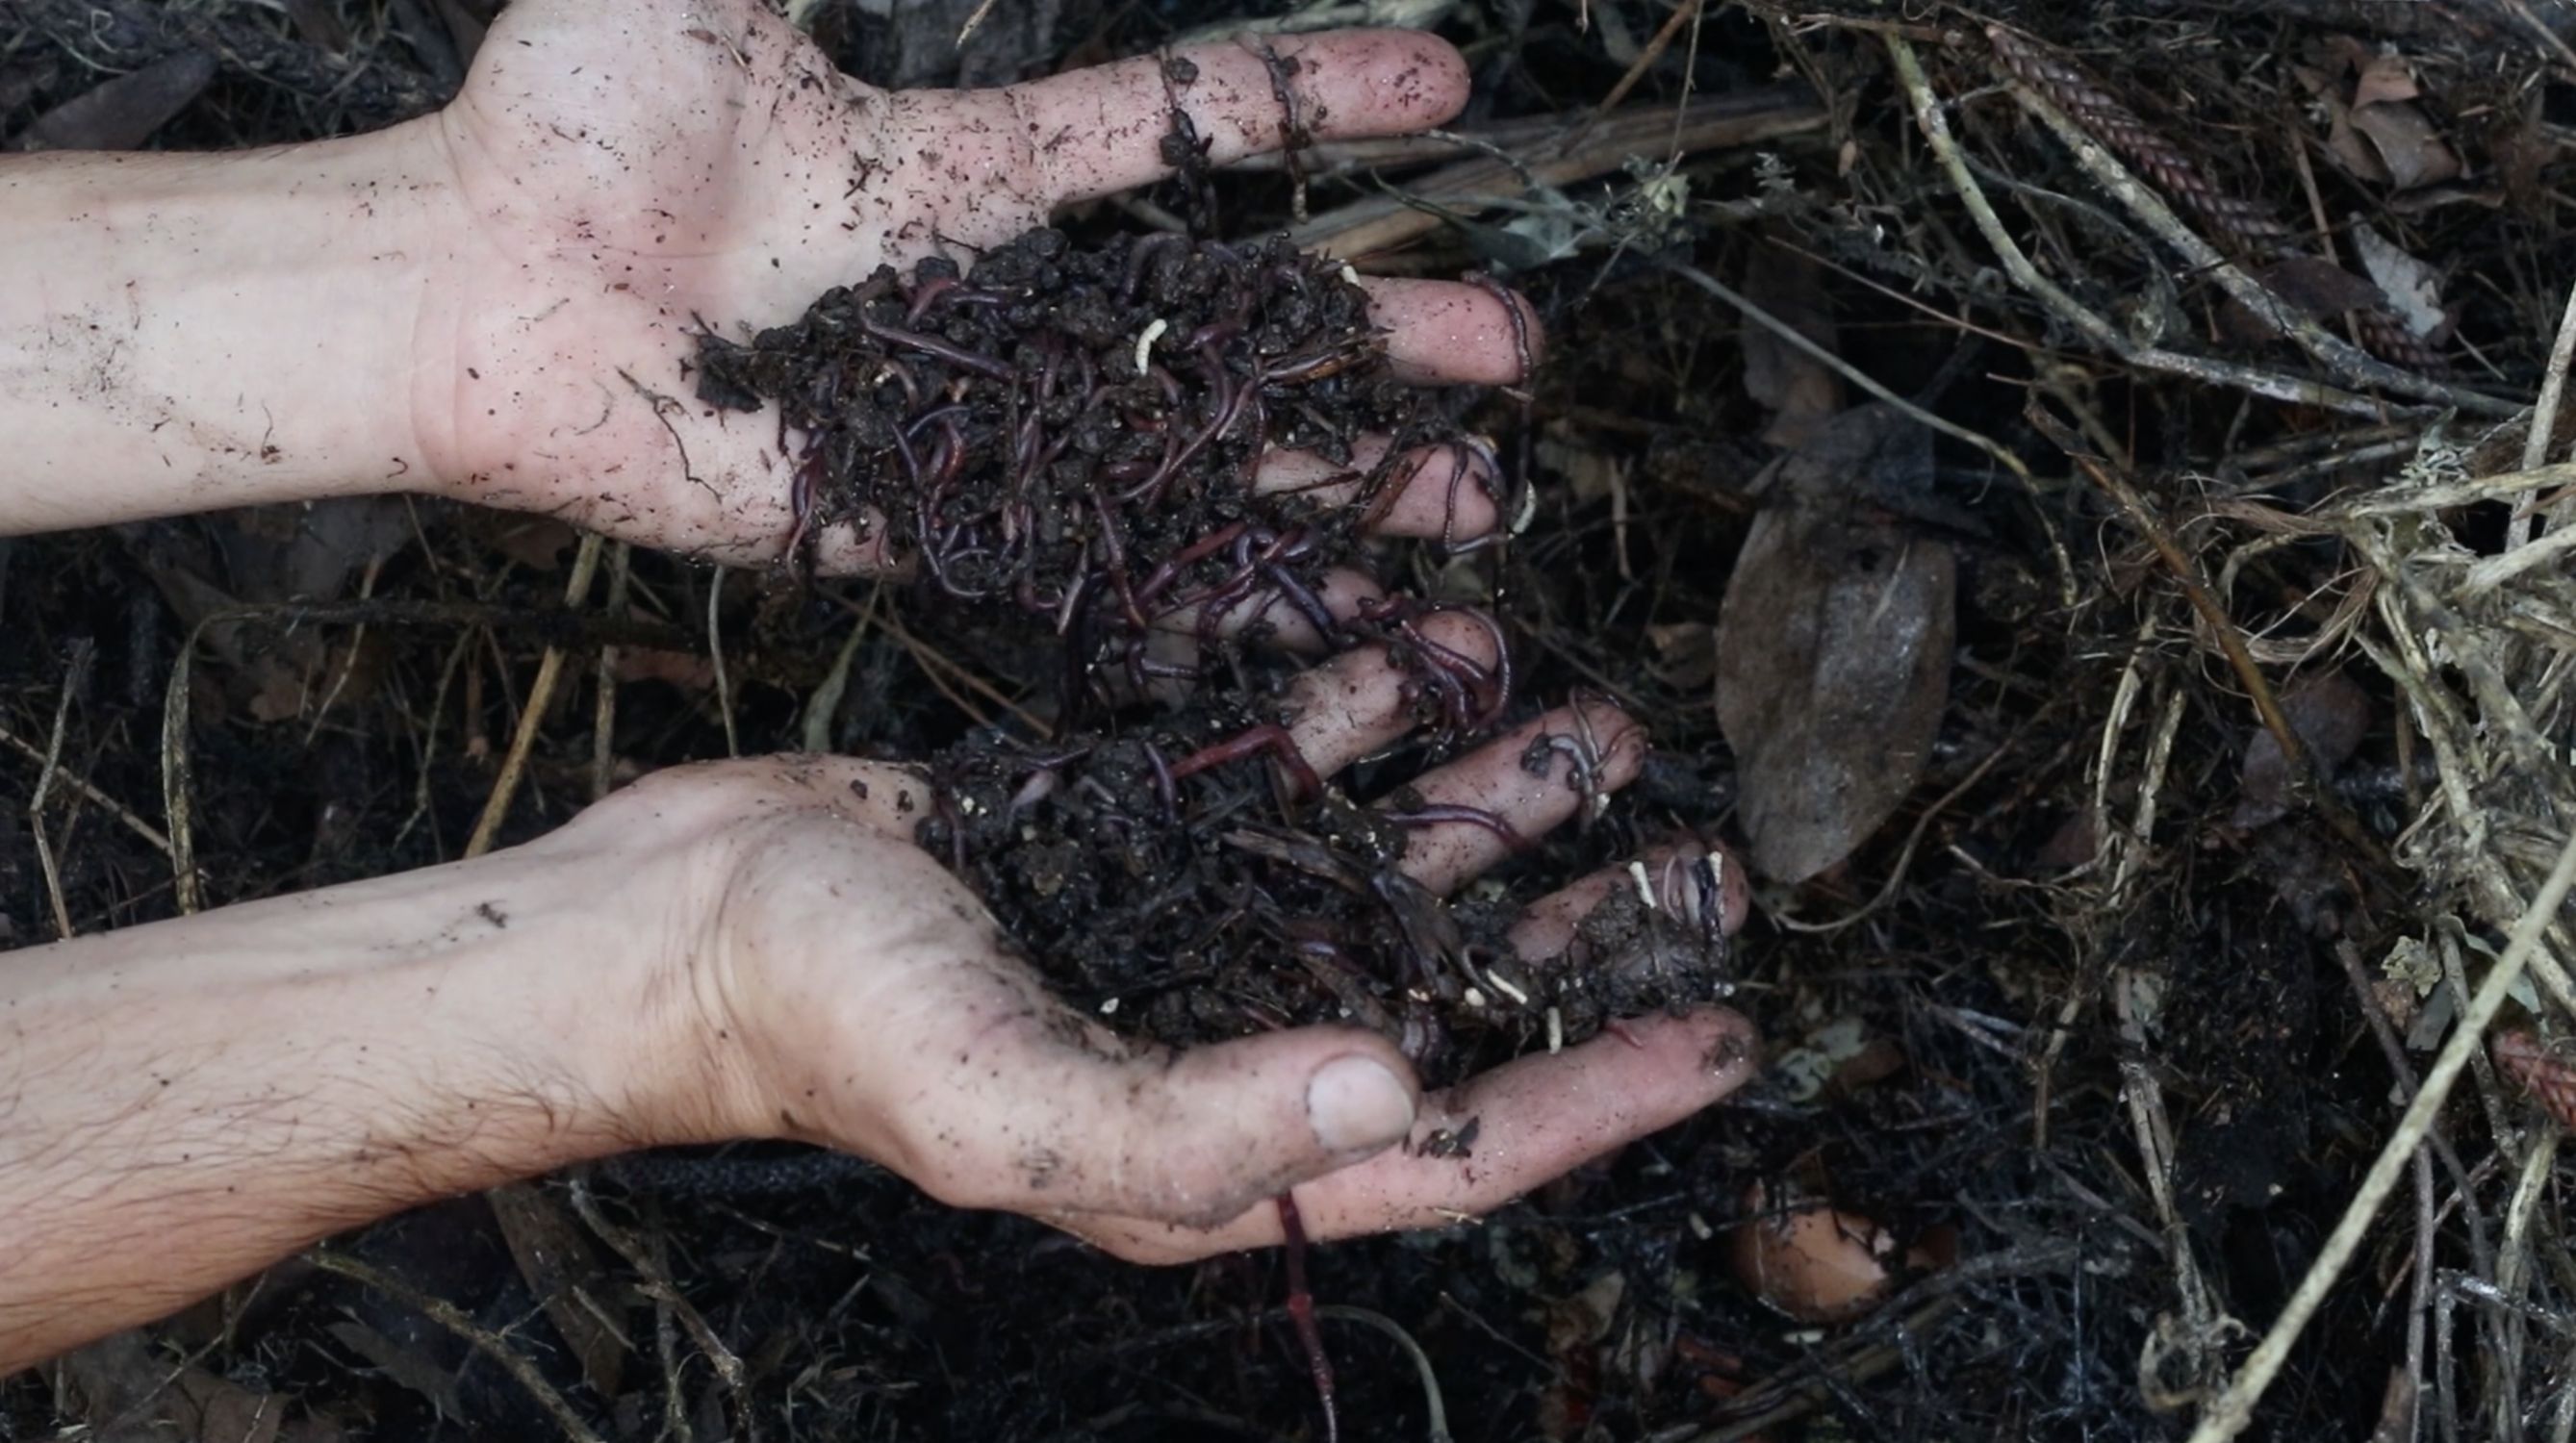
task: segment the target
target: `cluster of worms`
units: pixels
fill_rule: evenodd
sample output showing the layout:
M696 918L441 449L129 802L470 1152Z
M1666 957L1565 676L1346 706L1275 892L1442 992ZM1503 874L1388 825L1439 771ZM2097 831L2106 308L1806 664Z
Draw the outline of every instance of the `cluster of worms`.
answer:
M776 402L781 446L793 462L791 553L802 555L824 525L848 522L918 566L926 591L943 602L1051 630L1084 669L1102 663L1129 685L1196 678L1198 668L1151 645L1158 632L1196 631L1197 655L1214 649L1219 627L1289 613L1337 643L1410 628L1410 612L1335 618L1319 595L1326 571L1354 560L1359 539L1395 500L1404 452L1435 443L1451 455L1450 512L1484 473L1468 459L1481 447L1391 374L1363 293L1343 266L1302 255L1280 240L1238 247L1166 233L1077 248L1059 231L1035 230L980 257L970 278L942 258L825 293L800 320L741 344L710 335L701 344L699 394L728 407ZM1504 689L1423 649L1430 688L1455 700L1447 721L1464 729L1492 718ZM1266 446L1316 453L1334 467L1321 482L1290 492L1263 492L1256 471ZM1373 466L1352 465L1355 444L1370 432L1396 442ZM1308 493L1332 487L1329 506Z
M1408 833L1439 824L1483 827L1524 857L1538 849L1499 814L1394 790L1363 807L1318 775L1293 742L1277 688L1298 665L1366 644L1385 648L1428 757L1494 734L1516 702L1510 663L1460 653L1422 625L1441 606L1398 594L1328 605L1332 571L1371 569L1370 533L1406 485L1444 487L1452 555L1493 543L1456 530L1460 505L1500 464L1420 390L1395 376L1355 275L1278 240L1234 245L1164 233L1088 247L1040 229L979 256L969 272L938 258L825 293L799 320L744 341L703 338L699 395L720 406L776 406L779 446L794 475L792 553L830 525L855 525L913 566L912 603L930 623L1055 655L1052 737L977 732L928 760L935 786L919 839L971 884L1068 997L1125 1028L1180 1044L1331 1017L1376 1027L1434 1075L1474 1064L1462 1034L1589 1033L1606 1011L1597 998L1523 976L1505 941L1511 915L1501 903L1451 903L1410 882L1400 867ZM1589 790L1601 760L1592 738L1542 736L1523 764ZM1260 460L1282 449L1322 456L1321 482L1265 487ZM1294 627L1310 654L1300 663L1261 643L1266 632ZM1398 469L1408 453L1435 457L1428 474ZM1475 495L1480 514L1511 513L1499 496ZM1697 956L1715 937L1666 946ZM1498 628L1486 655L1509 656Z

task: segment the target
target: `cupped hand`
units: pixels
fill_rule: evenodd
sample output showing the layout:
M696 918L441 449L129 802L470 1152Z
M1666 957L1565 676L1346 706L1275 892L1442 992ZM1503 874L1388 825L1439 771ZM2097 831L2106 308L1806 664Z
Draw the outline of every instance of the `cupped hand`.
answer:
M931 797L917 773L838 757L793 757L677 769L645 779L538 845L633 853L635 885L652 894L657 1011L692 1048L628 1123L634 1136L668 1142L778 1135L831 1145L876 1159L951 1204L1028 1213L1134 1260L1171 1262L1280 1240L1280 1220L1263 1201L1293 1187L1307 1231L1320 1238L1449 1223L1480 1214L1587 1160L1695 1112L1742 1083L1754 1064L1748 1025L1723 1008L1637 1020L1554 1055L1530 1055L1447 1091L1423 1095L1399 1051L1374 1032L1317 1025L1176 1052L1122 1038L1048 994L974 896L911 840ZM1551 712L1416 780L1408 807L1480 807L1525 839L1562 823L1635 775L1645 749L1642 731L1608 704L1586 700ZM1325 776L1400 739L1413 725L1401 667L1367 647L1318 665L1293 684L1291 733L1307 763ZM1499 860L1509 846L1484 824L1410 826L1401 868L1430 891L1448 893ZM1510 939L1531 973L1562 965L1580 919L1611 885L1635 885L1622 867L1533 904ZM1471 656L1491 643L1473 618L1447 612L1422 623L1435 643ZM1688 915L1708 904L1680 868L1649 865L1663 905ZM1540 733L1566 739L1543 774L1524 765ZM1714 902L1730 930L1743 916L1736 889ZM1439 1133L1474 1139L1467 1148L1428 1146Z
M1190 51L1197 78L1177 85L1151 57L988 92L880 92L839 74L812 43L754 0L518 0L493 27L458 98L416 132L460 198L461 217L418 327L414 420L437 487L467 500L557 514L631 540L739 563L779 558L794 527L775 414L722 414L697 401L686 370L701 327L769 326L793 319L822 290L939 252L962 259L1044 221L1057 206L1154 181L1169 172L1160 150L1176 99L1218 163L1279 146L1284 128L1269 58L1242 45ZM1465 66L1444 42L1415 32L1344 32L1276 42L1301 124L1319 139L1404 133L1442 122L1465 102ZM1517 381L1529 326L1483 289L1439 282L1371 282L1375 313L1398 371L1426 384ZM816 559L833 571L867 570L887 560L846 526L822 537ZM1398 505L1389 529L1438 529L1438 507ZM1263 468L1274 485L1313 467L1281 456Z

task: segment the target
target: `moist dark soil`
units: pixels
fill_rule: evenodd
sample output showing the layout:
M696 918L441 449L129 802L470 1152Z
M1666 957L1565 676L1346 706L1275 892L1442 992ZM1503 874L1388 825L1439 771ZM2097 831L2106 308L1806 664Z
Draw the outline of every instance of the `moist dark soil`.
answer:
M1509 909L1676 826L1742 843L1745 754L1718 726L1716 629L1793 427L1865 399L1676 269L1694 266L1946 425L1919 490L1807 505L1777 576L1895 576L1937 542L1955 559L1957 610L1917 781L1845 859L1798 886L1767 885L1723 968L1771 1063L1728 1102L1466 1227L1316 1248L1307 1263L1349 1438L1456 1438L1547 1441L2178 1439L2300 1283L2425 1070L2446 964L2473 986L2509 924L2461 903L2441 867L2477 845L2435 815L2423 688L2373 660L2421 642L2371 619L2507 535L2519 497L2442 509L2404 587L2308 520L2416 465L2434 479L2509 471L2522 443L2322 364L2148 230L2009 89L2036 85L2225 257L2409 373L2503 396L2535 392L2566 297L2570 97L2562 8L2483 0L1918 8L1459 0L1437 23L1470 57L1478 98L1454 127L1510 156L1458 190L1434 182L1485 149L1315 154L1305 176L1202 172L1129 208L1087 207L961 268L863 276L767 337L709 318L704 405L773 397L817 444L796 454L806 547L855 524L924 559L908 583L613 559L614 603L565 607L569 530L430 502L348 503L0 542L0 940L27 943L172 915L164 748L194 773L196 872L212 905L450 861L474 826L547 649L568 661L502 837L538 836L620 779L709 756L815 747L934 765L946 802L922 830L1090 1016L1182 1045L1302 1019L1361 1019L1447 1078L1539 1045L1549 1004L1569 1032L1706 988L1714 954L1612 896L1579 967L1490 986ZM289 1262L183 1316L0 1386L0 1437L466 1439L570 1436L494 1355L519 1361L604 1439L1319 1439L1324 1431L1275 1252L1137 1270L1023 1219L950 1210L875 1169L783 1146L640 1158L408 1213L333 1242L392 1288ZM2247 1437L2551 1437L2576 1299L2561 1209L2569 1162L2527 1161L2530 1103L2477 1068L2437 1119L2430 1153L2288 1356ZM159 149L259 146L379 127L445 95L493 4L33 2L0 27L0 144L115 75L203 50L217 75L153 136ZM1395 880L1409 780L1586 686L1647 723L1657 750L1588 834L1564 829L1445 904ZM1309 782L1265 743L1298 665L1269 628L1406 650L1417 608L1315 624L1297 595L1345 564L1424 604L1487 607L1511 647L1511 687L1431 651L1410 656L1419 735L1340 777ZM1265 238L1393 211L1424 221L1360 268L1436 276L1499 268L1544 317L1550 351L1526 398L1394 388L1342 273ZM1208 22L1305 6L1043 0L997 7L962 58L954 41L978 0L800 7L864 79L994 82L1162 48ZM1333 454L1370 429L1429 445L1497 437L1509 546L1383 545L1360 532L1389 477L1357 474L1351 507L1252 492L1246 466L1265 440ZM1754 1198L1824 1197L1947 1263L1828 1323L1782 1316L1729 1266ZM2330 785L2259 784L2247 690L2149 529L2160 524L2287 698L2327 667L2351 683ZM2064 295L2193 373L2116 352L2005 271L1959 175ZM2510 813L2537 762L2479 781L2504 842L2546 859L2563 832ZM1943 167L1891 55L1916 49L1964 167ZM1594 180L1553 180L1563 135L1620 136ZM1191 606L1279 595L1244 631L1200 636ZM1703 116L1806 114L1702 146ZM1870 746L1875 729L1839 723L1773 749ZM502 1213L552 1220L542 1249L511 1251ZM2079 447L2143 500L2119 506L2073 459ZM2524 693L2565 754L2566 702ZM2379 412L2336 411L2316 383L2368 391ZM1130 238L1178 212L1204 233Z

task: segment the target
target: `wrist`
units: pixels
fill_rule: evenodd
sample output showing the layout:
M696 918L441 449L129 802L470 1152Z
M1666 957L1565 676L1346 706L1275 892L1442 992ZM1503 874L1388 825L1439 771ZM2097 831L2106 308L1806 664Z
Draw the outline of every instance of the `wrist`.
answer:
M20 484L0 504L0 531L84 525L194 509L411 488L426 468L415 430L413 344L458 230L453 194L424 125L413 124L355 139L220 156L62 154L0 160L0 272L34 280L0 289L0 434L10 434Z

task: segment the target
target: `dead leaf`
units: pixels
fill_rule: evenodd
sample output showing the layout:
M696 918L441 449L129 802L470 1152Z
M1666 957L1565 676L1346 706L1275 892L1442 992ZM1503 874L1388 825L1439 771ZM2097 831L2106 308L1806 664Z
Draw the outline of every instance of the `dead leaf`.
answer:
M1577 501L1590 502L1606 497L1618 486L1626 459L1575 439L1582 433L1563 421L1551 421L1545 425L1535 448L1539 463L1564 475L1571 484L1572 494Z
M1844 407L1845 395L1841 376L1764 325L1746 323L1741 332L1745 389L1750 398L1774 412L1762 440L1792 451L1807 442ZM1838 348L1830 298L1823 286L1823 267L1778 244L1759 244L1753 250L1743 283L1747 296L1797 332L1832 353Z
M65 1355L59 1362L63 1410L82 1425L80 1435L97 1443L338 1443L339 1429L314 1419L288 1422L296 1407L291 1396L243 1387L201 1367L188 1366L155 1349L149 1329L120 1333Z
M2366 692L2337 670L2315 676L2286 691L2280 704L2292 730L2328 777L2351 757L2370 727L2374 710ZM2241 770L2241 799L2229 820L2242 829L2264 825L2288 814L2292 779L2279 743L2268 729L2258 729L2248 744Z
M2353 37L2336 35L2310 54L2322 63L2295 67L2293 74L2325 110L2328 122L2327 150L2343 169L2359 178L2400 192L2457 179L2465 169L2459 157L2417 103L2421 93L2411 65L2401 56L2382 54Z
M2376 311L2384 305L2379 289L2370 282L2321 257L2291 256L2261 268L2256 275L2265 288L2298 314L2315 319L2333 318L2349 311ZM2278 339L2284 332L2276 320L2230 297L2220 311L2221 326L2230 337L2251 343Z
M2365 224L2355 223L2350 235L2362 264L2375 283L2384 307L2401 320L2411 335L2420 340L2430 339L2447 328L2451 320L2441 300L2440 280L2427 265Z
M116 151L136 149L206 88L217 68L213 57L197 50L184 50L167 56L142 69L108 80L46 112L17 136L13 144L20 150Z
M510 1183L485 1193L519 1270L547 1316L579 1362L586 1381L604 1396L615 1397L627 1346L616 1324L625 1311L611 1290L612 1283L571 1213L534 1183Z
M1658 657L1656 675L1667 685L1679 690L1694 690L1712 683L1716 674L1716 628L1704 622L1649 623L1645 632Z
M465 1416L455 1373L358 1321L346 1319L326 1325L329 1335L394 1382L428 1400L441 1416L452 1419Z
M2422 111L2413 104L2397 103L2353 107L2349 124L2370 142L2386 172L2392 189L2401 191L2452 180L2463 174L2464 165Z
M557 571L579 540L580 532L569 524L549 517L520 515L487 510L473 518L483 540L525 568L542 574Z
M1753 864L1775 880L1800 882L1842 859L1891 815L1920 776L1944 711L1954 638L1955 556L1948 542L1926 535L1891 508L1929 485L1932 463L1931 432L1886 405L1870 405L1837 416L1810 444L1785 459L1747 538L1721 607L1717 704L1721 726L1738 759L1741 814Z
M642 647L619 647L614 656L615 677L619 682L662 681L687 691L701 691L712 687L714 680L713 664L709 659L689 653Z
M2401 57L2390 54L2377 54L2361 63L2351 103L2358 109L2374 105L2415 100L2420 94L2410 65Z

